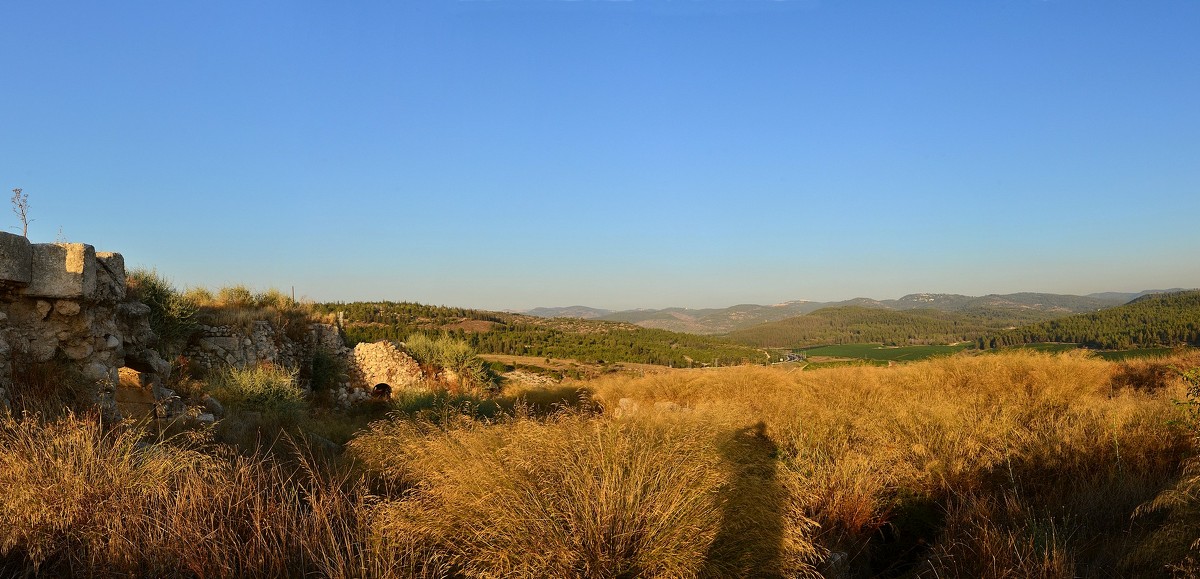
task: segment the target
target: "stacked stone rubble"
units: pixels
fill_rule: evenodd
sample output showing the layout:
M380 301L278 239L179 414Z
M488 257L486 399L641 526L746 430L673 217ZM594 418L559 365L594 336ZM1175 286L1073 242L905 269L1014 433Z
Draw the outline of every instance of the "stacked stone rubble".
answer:
M146 373L149 380L160 383L167 378L171 366L150 346L154 340L148 321L149 308L139 303L126 301L125 270L122 255L114 253L97 253L91 245L76 243L35 244L20 236L0 231L0 404L7 404L13 384L14 365L58 363L73 366L88 383L94 385L96 402L110 415L118 415L111 393L118 381L118 369L126 365Z
M413 358L389 341L382 341L373 343L359 343L351 352L349 361L350 381L348 387L339 392L339 399L344 402L353 402L369 397L376 384L388 384L393 394L402 390L424 389L426 385L420 366Z
M283 328L276 328L271 322L264 320L255 320L248 326L213 326L201 325L189 339L183 353L190 364L209 372L230 368L244 368L267 363L293 368L301 368L308 364L318 349L334 355L346 356L348 351L337 327L329 324L310 323L302 340L295 340L289 337Z

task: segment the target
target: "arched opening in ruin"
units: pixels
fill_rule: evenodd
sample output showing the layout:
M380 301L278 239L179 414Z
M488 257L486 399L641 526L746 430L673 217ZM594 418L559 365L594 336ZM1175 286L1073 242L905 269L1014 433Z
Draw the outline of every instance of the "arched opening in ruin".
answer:
M385 400L391 398L392 388L388 383L378 383L373 387L372 396L374 399Z

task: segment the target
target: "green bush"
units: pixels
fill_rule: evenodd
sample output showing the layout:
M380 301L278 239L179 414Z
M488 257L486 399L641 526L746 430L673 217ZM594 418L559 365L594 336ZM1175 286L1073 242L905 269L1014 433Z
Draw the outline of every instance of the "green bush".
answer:
M151 310L149 323L165 350L164 354L173 353L176 349L181 348L188 337L195 330L196 322L197 305L191 298L191 292L187 295L181 294L164 278L158 274L156 270L134 269L127 277L127 288L130 296L148 306Z
M440 348L441 344L441 340L436 340L424 334L416 333L409 335L404 342L405 349L420 365L427 366L440 365L441 355Z
M335 389L345 378L348 371L346 360L325 349L318 349L313 355L309 379L311 388L315 392L322 392Z
M306 393L296 384L297 371L273 364L264 364L242 369L231 368L217 375L211 382L211 393L219 400L236 409L268 413L283 414L298 412L307 405Z
M454 373L458 378L459 385L465 388L480 391L489 389L496 382L495 375L487 364L480 358L474 348L464 341L445 335L435 338L419 333L409 334L404 344L406 350L422 367L444 370Z

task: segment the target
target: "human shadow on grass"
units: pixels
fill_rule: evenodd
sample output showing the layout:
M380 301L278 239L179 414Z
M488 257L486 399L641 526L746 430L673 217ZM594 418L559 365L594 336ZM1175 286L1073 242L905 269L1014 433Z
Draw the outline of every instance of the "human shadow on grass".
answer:
M707 553L704 575L712 577L783 577L784 512L787 506L787 492L779 478L777 463L778 446L767 436L765 423L760 422L753 426L730 432L720 443L720 452L726 467L731 472L731 483L726 491L720 528Z

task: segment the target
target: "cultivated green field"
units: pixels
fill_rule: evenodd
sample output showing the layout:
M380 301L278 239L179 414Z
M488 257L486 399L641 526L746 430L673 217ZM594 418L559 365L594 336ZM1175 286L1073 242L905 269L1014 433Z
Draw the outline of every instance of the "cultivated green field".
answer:
M892 347L875 344L847 344L845 345L834 345L798 350L796 351L810 357L855 358L873 361L910 361L924 359L935 356L953 354L967 348L969 344L951 345L927 345Z

